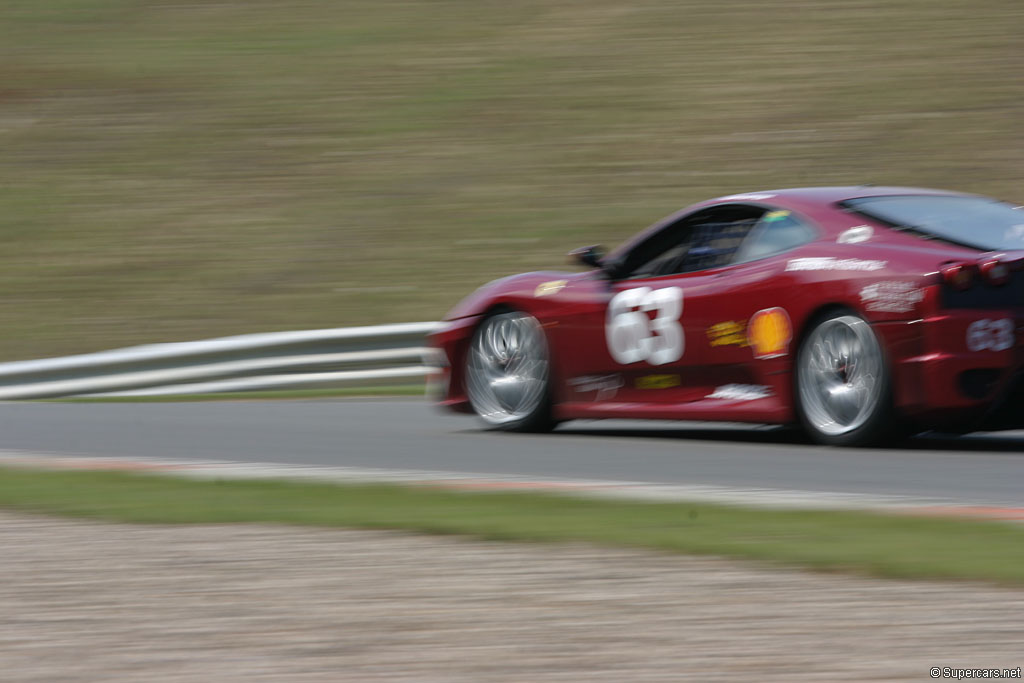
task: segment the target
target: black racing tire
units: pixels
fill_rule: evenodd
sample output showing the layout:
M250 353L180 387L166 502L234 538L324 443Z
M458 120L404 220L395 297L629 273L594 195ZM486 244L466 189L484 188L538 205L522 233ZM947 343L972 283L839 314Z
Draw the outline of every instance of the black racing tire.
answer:
M474 331L465 360L465 373L467 394L473 410L490 429L513 432L543 432L552 430L556 424L552 414L550 353L545 334L538 321L532 316L517 310L499 310L485 317Z
M798 351L794 367L794 397L797 416L805 433L816 443L839 446L867 446L878 445L898 435L903 426L895 414L892 398L891 375L885 352L877 335L865 320L852 311L840 310L822 315L811 323Z

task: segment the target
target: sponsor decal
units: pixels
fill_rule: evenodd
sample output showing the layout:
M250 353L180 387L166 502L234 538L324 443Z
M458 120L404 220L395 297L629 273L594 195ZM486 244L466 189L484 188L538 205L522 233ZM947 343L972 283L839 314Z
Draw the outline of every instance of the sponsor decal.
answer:
M744 347L749 346L749 342L747 338L746 327L743 322L735 321L724 321L726 322L716 323L707 329L707 334L711 348L726 345L732 345Z
M792 328L789 317L785 310L779 307L775 307L759 311L752 316L747 326L747 339L753 349L754 357L758 359L767 359L785 356L788 352L789 344L792 338Z
M911 311L923 300L924 292L912 283L897 281L882 281L865 286L860 293L860 297L865 308L870 311L898 313L903 313Z
M859 225L848 229L841 233L837 239L837 242L843 244L852 244L864 242L870 240L873 236L874 231L872 227L867 225Z
M608 305L605 330L607 347L612 358L621 365L645 361L653 365L661 365L677 361L683 356L685 341L682 327L679 320L683 310L683 290L679 287L670 287L659 289L640 287L621 291L612 298ZM654 313L654 318L650 317L649 312Z
M790 212L787 210L775 210L777 211L772 211L765 214L762 219L765 222L772 222L780 220L789 216Z
M731 384L717 387L713 393L708 395L706 398L729 400L739 400L743 401L760 399L770 397L772 394L770 387L761 385Z
M881 270L887 265L887 261L878 260L848 259L840 259L833 257L807 257L790 260L787 264L786 271L872 271Z
M767 193L746 193L744 194L738 194L726 196L721 198L723 200L750 201L758 201L767 200L775 197L775 194Z
M556 294L566 286L568 280L555 280L542 283L537 286L534 293L535 297L539 297Z
M1003 351L1013 347L1015 340L1015 324L1011 318L994 319L984 319L973 322L967 327L966 341L968 349L972 351Z
M640 376L635 379L634 386L638 389L664 389L676 387L681 385L681 379L679 375L675 374L654 374L652 375Z
M591 375L572 378L568 381L569 385L573 387L576 392L582 393L597 392L593 400L605 400L613 398L624 384L622 376L618 374L610 374L608 375Z

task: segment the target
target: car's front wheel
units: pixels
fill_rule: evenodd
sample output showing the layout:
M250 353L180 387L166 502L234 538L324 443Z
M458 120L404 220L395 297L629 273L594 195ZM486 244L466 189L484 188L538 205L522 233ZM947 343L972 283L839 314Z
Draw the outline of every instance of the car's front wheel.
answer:
M543 431L553 427L549 382L550 372L549 352L544 333L536 318L519 311L505 311L493 314L483 320L474 333L466 359L466 379L468 398L473 409L490 427L508 431Z
M801 344L797 357L796 372L797 411L802 425L811 438L820 443L835 445L867 445L875 443L892 434L894 425L888 366L879 340L867 322L851 312L838 312L819 319Z

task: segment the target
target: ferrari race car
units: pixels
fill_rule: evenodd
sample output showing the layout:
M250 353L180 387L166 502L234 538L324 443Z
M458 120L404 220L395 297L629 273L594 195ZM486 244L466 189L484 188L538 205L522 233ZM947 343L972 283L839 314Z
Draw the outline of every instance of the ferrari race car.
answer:
M863 186L780 190L726 196L691 206L653 225L605 256L597 246L570 252L587 272L535 272L503 278L482 287L452 308L430 342L440 350L436 385L443 407L476 414L493 428L522 431L544 430L571 419L627 418L799 424L812 439L825 444L860 445L928 429L960 432L1024 427L1024 349L1018 340L1024 320L1024 209L986 197L935 190Z

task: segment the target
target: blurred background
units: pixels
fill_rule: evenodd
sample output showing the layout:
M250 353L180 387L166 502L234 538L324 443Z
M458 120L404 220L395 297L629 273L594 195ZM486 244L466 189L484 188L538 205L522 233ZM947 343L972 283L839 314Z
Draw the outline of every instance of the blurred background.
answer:
M514 272L563 265L565 251L581 244L616 243L682 205L719 194L793 186L854 183L906 184L972 191L1024 202L1024 5L1018 0L692 1L668 0L304 0L300 1L2 0L0 9L0 360L60 355L139 343L195 339L236 333L437 319L461 296L485 281Z

